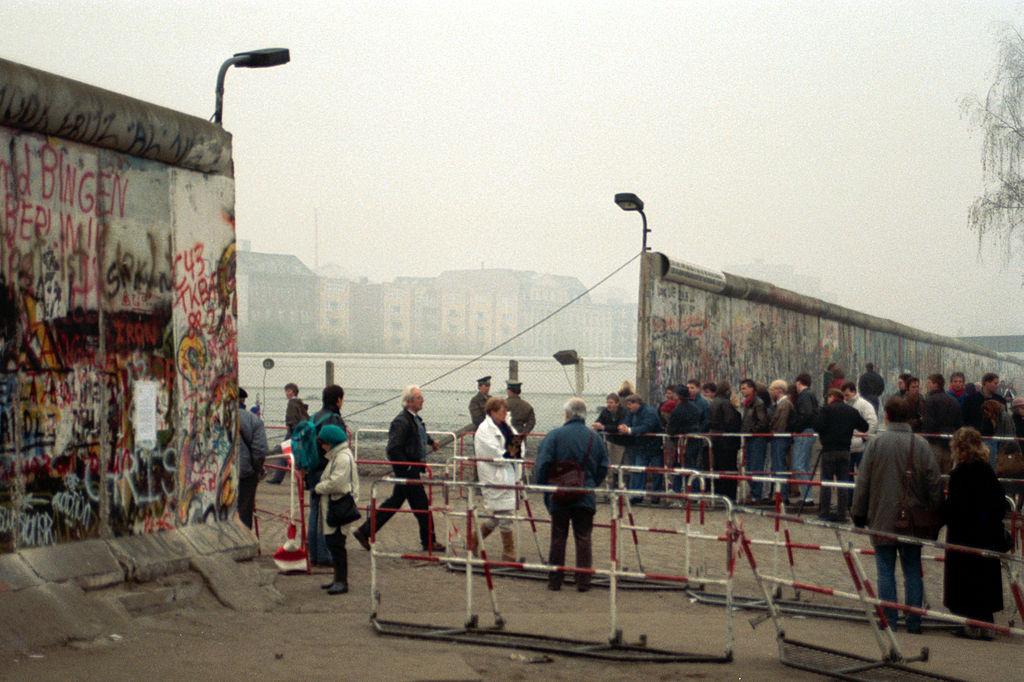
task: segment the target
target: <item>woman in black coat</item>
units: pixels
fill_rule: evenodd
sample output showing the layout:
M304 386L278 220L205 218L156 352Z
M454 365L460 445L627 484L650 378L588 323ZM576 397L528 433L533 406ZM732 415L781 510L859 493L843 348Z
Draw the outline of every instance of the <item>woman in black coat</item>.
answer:
M728 381L722 380L717 386L716 394L711 404L709 414L709 430L714 433L728 432L734 433L739 431L741 418L738 411L731 402L731 387ZM728 474L737 472L737 456L740 446L740 438L730 437L712 437L712 462L714 471ZM735 480L720 480L715 482L715 492L735 500L737 485Z
M954 434L951 446L955 467L950 474L948 494L941 511L947 528L946 541L950 543L1005 552L1003 519L1007 507L1002 489L988 461L989 455L978 431L970 427L963 427ZM944 592L943 604L954 614L981 621L994 622L994 613L1003 610L1001 567L998 559L947 550L945 557ZM966 625L958 634L972 638L991 639L990 631Z

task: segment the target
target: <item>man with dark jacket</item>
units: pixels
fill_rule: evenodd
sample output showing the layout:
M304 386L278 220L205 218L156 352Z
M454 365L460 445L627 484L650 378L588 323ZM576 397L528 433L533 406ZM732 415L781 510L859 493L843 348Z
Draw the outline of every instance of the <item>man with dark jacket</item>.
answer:
M321 523L321 516L320 512L321 496L315 492L315 488L328 464L328 460L324 457L318 439L318 448L319 456L317 465L305 475L305 486L310 494L309 515L307 519L307 546L311 562L315 565L334 566ZM311 418L318 435L324 426L331 424L338 426L347 432L347 427L340 413L344 400L345 391L341 386L333 384L324 388L322 392L322 408Z
M885 388L885 383L880 374L876 371L873 363L866 363L865 367L865 371L858 380L857 388L857 392L874 407L876 414L879 412L879 400Z
M392 463L395 477L406 479L420 479L423 467L408 463L426 462L428 450L437 451L439 446L428 433L419 413L425 400L419 386L411 385L404 390L402 397L404 408L392 421L389 428L386 456ZM429 511L429 499L424 486L416 484L395 484L391 496L379 505L382 510L376 513L376 532L379 533L395 512L386 510L398 510L407 500L411 509L421 512L414 515L418 524L421 546L428 552L444 552L446 548L435 539L432 515ZM368 515L363 524L353 532L353 536L365 550L370 550L370 529L371 519Z
M923 432L927 434L952 434L963 425L962 411L959 402L944 390L945 382L943 375L936 373L927 377L927 395L924 402ZM949 440L941 437L929 436L928 440L942 474L948 474L952 468L952 461Z
M678 402L669 417L666 432L672 436L681 436L701 432L701 410L691 398L686 386L677 387ZM695 464L691 464L690 448L694 443L687 439L685 445L684 467L694 468ZM675 475L672 480L672 490L677 493L682 491L682 475ZM697 446L696 451L699 452L699 446L702 440L698 438L694 440ZM679 445L678 440L673 442L678 452Z
M806 372L796 376L795 383L798 393L794 407L793 428L794 433L804 435L794 436L792 448L792 468L794 472L794 477L808 479L810 478L812 454L815 442L813 434L819 411L818 398L810 391L811 377ZM805 502L810 500L810 486L801 486L800 494Z
M822 446L821 461L821 479L823 483L835 480L842 483L852 481L850 467L851 444L854 431L865 433L869 430L869 424L854 407L846 404L842 390L830 389L828 393L828 404L821 409L816 426ZM839 489L837 496L837 511L835 515L831 515L831 487L822 485L820 496L819 519L841 523L845 522L850 496L847 490Z
M584 476L584 488L596 488L608 474L608 458L603 439L584 424L588 408L581 398L572 398L565 405L565 423L547 434L540 444L534 470L534 483L541 485L549 485L557 463L572 460L581 466ZM574 499L560 500L550 493L545 493L544 500L551 517L551 532L548 563L554 566L564 566L567 535L571 523L575 540L577 568L590 568L592 564L591 534L596 506L595 494L588 492ZM548 588L555 591L560 590L564 573L557 571L549 573ZM584 592L590 589L591 574L576 573L577 591Z
M982 409L982 404L987 400L995 400L1005 406L1006 402L1005 398L998 393L999 375L994 373L985 373L981 381L981 390L969 395L964 399L962 415L964 424L973 427L982 432L984 420Z
M644 404L640 396L635 393L626 398L627 411L624 422L619 427L619 434L629 436L626 446L625 456L635 467L659 467L663 466L662 451L662 439L656 436L647 434L662 434L661 422L657 412L652 406ZM643 471L631 473L629 489L640 494L629 499L633 505L642 502L647 480L647 473ZM662 476L657 474L654 478L654 490L662 490Z
M769 432L769 422L767 406L758 392L754 381L748 378L742 380L740 384L741 400L741 414L742 418L740 431L745 434L764 434ZM745 470L756 475L764 475L767 449L769 439L764 436L744 438L744 452ZM762 495L762 483L753 481L750 485L751 502L760 502Z
M264 424L259 417L246 409L244 403L248 393L239 387L239 407L238 411L239 427L238 431L239 435L238 451L239 459L238 510L239 518L247 527L252 528L256 491L268 451L268 447Z
M308 407L299 397L299 389L296 384L291 382L285 385L284 390L287 402L285 417L285 425L286 429L284 439L289 440L295 427L299 422L309 418ZM283 468L273 470L268 476L265 482L271 484L280 484L288 472ZM276 455L281 453L280 445L276 445L273 451Z

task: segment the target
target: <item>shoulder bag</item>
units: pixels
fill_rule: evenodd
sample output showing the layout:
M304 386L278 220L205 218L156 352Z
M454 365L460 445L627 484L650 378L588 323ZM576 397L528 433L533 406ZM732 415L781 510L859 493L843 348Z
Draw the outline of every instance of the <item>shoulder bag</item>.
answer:
M585 471L588 465L593 439L593 433L589 438L582 464L574 458L555 461L552 466L552 471L548 478L548 484L562 488L584 488L586 484ZM558 504L570 504L577 501L586 495L586 491L580 490L560 490L552 492L552 501Z
M328 508L326 516L326 524L332 527L339 528L357 521L361 516L356 505L353 495L350 492L343 495L337 500L328 497ZM350 469L350 488L354 486L354 475L351 468ZM350 467L357 466L353 458Z
M921 539L936 540L942 525L941 518L937 510L928 509L921 505L911 491L911 485L914 474L914 454L916 438L912 433L910 449L904 474L902 478L901 494L894 527L897 532L902 535L909 535Z

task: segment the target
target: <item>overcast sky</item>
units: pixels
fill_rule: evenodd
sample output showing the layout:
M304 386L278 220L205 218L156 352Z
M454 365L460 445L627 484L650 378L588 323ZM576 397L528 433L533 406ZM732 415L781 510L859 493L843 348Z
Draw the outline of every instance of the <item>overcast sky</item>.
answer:
M981 136L961 114L960 100L984 93L992 77L999 25L1024 22L1021 2L735 2L505 2L30 2L6 0L0 23L0 56L206 118L213 112L215 75L221 62L235 52L267 46L289 46L293 62L272 70L232 70L227 76L224 124L234 135L238 238L251 240L254 250L293 253L314 265L314 214L319 215L320 263L335 262L353 276L434 275L449 268L508 267L574 275L590 286L640 249L640 217L622 212L612 202L615 192L633 191L645 199L654 249L712 268L733 271L758 259L799 275L816 276L835 302L943 334L1024 334L1021 265L1000 272L998 253L978 253L976 236L966 228L967 208L981 188ZM632 267L609 284L634 293L637 273Z

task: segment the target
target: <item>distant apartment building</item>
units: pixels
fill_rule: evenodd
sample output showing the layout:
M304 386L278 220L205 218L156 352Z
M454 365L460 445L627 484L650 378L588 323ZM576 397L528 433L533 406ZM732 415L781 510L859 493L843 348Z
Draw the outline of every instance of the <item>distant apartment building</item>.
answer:
M507 269L449 270L436 277L398 277L393 282L378 283L344 278L335 268L323 268L319 278L294 256L240 252L238 262L240 338L244 349L256 350L441 354L469 354L491 349L549 315L586 290L576 278ZM533 330L503 346L501 351L525 356L549 355L558 350L572 348L587 356L630 356L635 353L636 307L632 302L596 303L584 296Z

